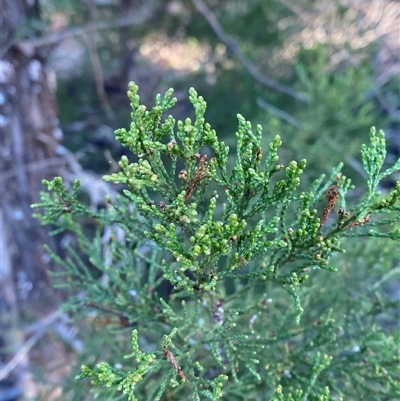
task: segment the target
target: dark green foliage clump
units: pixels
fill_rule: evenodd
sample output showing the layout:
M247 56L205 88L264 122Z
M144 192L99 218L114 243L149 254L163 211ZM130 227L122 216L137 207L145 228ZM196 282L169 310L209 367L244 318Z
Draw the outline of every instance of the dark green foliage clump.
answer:
M106 181L125 186L123 196L107 199L108 207L100 213L89 209L78 201L79 182L75 182L71 193L66 189L61 178L44 183L48 191L34 207L42 209L41 222L57 226L55 233L68 231L76 234L78 249L70 248L67 260L52 255L64 269L58 284L80 292L68 302L68 310L83 314L92 309L112 320L106 342L115 340L114 350L101 348L101 359L95 367L83 366L79 379L90 377L94 386L102 386L105 399L116 399L118 391L126 394L129 400L293 400L392 400L400 389L396 376L398 356L393 352L397 341L391 334L396 306L382 296L379 287L399 272L394 267L394 249L400 238L400 181L389 193L382 195L378 191L381 180L400 170L400 160L386 170L382 170L386 154L384 133L370 129L370 144L362 146L362 159L367 178L363 198L357 201L347 195L353 188L350 180L340 173L341 164L327 177L321 176L304 192L298 190L307 161L291 161L286 167L280 163L278 153L283 141L276 134L267 149L262 148L262 129L257 125L256 130L239 114L235 166L228 164L229 149L205 120L206 101L191 88L188 96L195 110L195 120L176 121L165 114L176 102L170 89L150 111L140 104L137 85L130 83L128 94L132 109L130 128L116 130L116 139L133 153L134 161L123 155L119 163L121 171L104 177ZM354 251L360 245L368 257L359 256L361 263L380 266L375 272L364 270L359 282L371 289L364 298L349 293L347 299L359 302L358 311L340 302L339 294L349 290L343 282L336 282L327 276L340 269L351 274L360 266L350 266L341 254ZM96 233L90 238L82 229L82 217L96 221ZM291 304L282 289L294 299Z

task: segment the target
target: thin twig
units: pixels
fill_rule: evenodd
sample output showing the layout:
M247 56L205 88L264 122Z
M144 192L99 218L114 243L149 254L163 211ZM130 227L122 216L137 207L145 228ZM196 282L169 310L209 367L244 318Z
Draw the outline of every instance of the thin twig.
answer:
M67 39L85 35L86 31L86 27L72 27L74 28L69 28L62 31L52 33L38 38L21 41L10 41L1 51L2 58L13 45L17 45L22 49L35 49L47 46L55 45ZM98 22L93 25L93 29L97 31L127 27L144 23L153 13L153 8L146 3L144 7L133 14L111 21L110 20Z
M0 381L5 380L14 369L23 361L30 350L43 336L46 332L51 324L53 324L58 317L60 316L60 312L56 311L51 313L47 317L40 321L36 330L32 336L22 345L18 351L14 356L0 371Z
M256 101L257 105L262 108L268 111L285 121L299 129L303 129L304 125L301 121L296 118L289 113L276 107L262 99L262 98L258 97Z
M96 12L96 4L91 0L87 2L89 10L90 22L86 28L86 34L84 35L85 41L87 45L89 56L90 61L93 69L96 91L102 108L109 123L114 120L114 115L107 96L104 85L104 77L103 70L99 56L97 51L96 40L96 36L97 32L95 28Z
M49 170L50 167L54 167L64 165L67 163L64 157L55 157L24 164L22 165L25 169L27 171ZM0 180L6 180L16 175L17 173L16 167L0 172Z
M244 67L250 74L255 79L262 84L277 91L288 95L302 102L308 102L309 98L306 94L297 91L290 87L262 74L259 70L243 53L240 49L239 45L226 34L215 15L206 5L202 0L191 0L194 5L207 21L221 42L230 50L234 53Z

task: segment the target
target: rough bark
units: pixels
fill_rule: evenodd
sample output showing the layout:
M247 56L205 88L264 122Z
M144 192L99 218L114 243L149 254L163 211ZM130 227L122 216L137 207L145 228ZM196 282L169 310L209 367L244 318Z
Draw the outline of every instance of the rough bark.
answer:
M36 220L32 218L32 210L29 205L38 200L38 195L42 187L41 182L43 178L50 178L56 174L57 164L61 165L63 159L57 153L57 147L61 134L57 114L55 94L56 84L54 73L46 65L46 51L14 42L8 49L1 62L0 95L0 110L3 133L1 140L2 191L1 204L7 233L8 249L11 259L13 274L18 283L19 299L38 297L41 291L47 284L48 258L43 251L43 244L47 235L45 231ZM6 0L3 18L5 26L15 29L18 18L21 25L29 18L38 16L35 2L30 9L23 1Z
M64 161L63 156L57 154L58 144L61 134L57 113L55 93L56 83L54 74L46 64L47 55L45 49L39 49L20 42L19 32L24 28L25 33L31 21L40 17L38 1L3 0L1 10L2 24L0 74L0 125L2 132L0 139L1 179L0 215L1 219L0 236L0 302L2 342L16 352L23 338L15 336L17 324L25 317L34 318L54 308L54 294L49 284L48 273L51 268L51 262L42 245L49 242L48 231L32 218L31 204L39 200L39 193L42 189L41 179L54 177L60 171ZM1 355L2 363L6 363L13 355ZM1 376L0 385L10 378ZM29 35L35 36L37 32L28 29Z

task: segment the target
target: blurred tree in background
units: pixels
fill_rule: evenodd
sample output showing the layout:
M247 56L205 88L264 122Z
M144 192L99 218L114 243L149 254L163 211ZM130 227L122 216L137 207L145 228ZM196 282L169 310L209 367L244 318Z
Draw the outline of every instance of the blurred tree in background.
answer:
M32 68L31 60L39 60L44 75L51 75L50 66L57 74L57 102L48 100L51 95L42 84L39 94L46 100L36 103L21 96L12 96L13 87L21 94L36 93L38 86L34 79L13 78L20 86L1 80L3 99L0 108L6 119L12 111L19 110L15 117L24 127L19 138L15 137L15 125L1 119L5 132L2 144L2 192L9 191L2 199L3 223L2 238L7 238L2 253L2 269L10 259L8 274L2 274L2 292L13 281L15 289L4 303L6 314L25 296L19 310L24 311L29 300L47 291L47 284L36 286L36 272L41 272L41 282L46 283L47 255L32 256L33 251L40 255L44 232L31 219L26 207L36 199L41 178L62 174L66 179L79 178L86 193L86 201L95 209L103 207L104 195L113 190L101 181L99 174L113 172L117 167L114 161L125 151L113 141L113 129L129 125L130 111L125 96L128 81L133 80L140 86L142 102L152 104L155 94L173 86L179 102L173 113L179 119L193 113L186 100L187 89L192 85L212 103L205 116L228 146L235 147L236 114L241 113L248 119L262 124L266 135L265 147L277 132L286 146L281 156L284 163L306 157L309 167L305 185L322 172L328 173L340 160L347 164L343 172L357 183L363 176L358 154L361 143L366 142L370 126L375 125L387 132L390 155L393 159L399 154L400 99L399 82L399 6L396 1L358 0L327 1L249 0L181 0L51 0L33 1L31 9L22 1L9 0L2 10L2 76L7 76L7 62L27 77ZM37 351L30 354L30 361L44 369L32 370L35 382L49 368L54 371L54 394L58 394L61 377L67 377L67 364L49 365L43 334L52 339L49 355L56 349L62 361L78 358L68 348L81 349L59 313L50 322L39 324ZM352 270L349 265L374 266L374 259L360 256L353 248L346 258L346 281L360 285L361 296L368 298L370 285L359 281L360 271ZM38 334L24 319L17 320L11 325L13 331L24 328L19 345ZM335 284L343 298L337 297L338 311L351 303L357 287L350 295L340 288L342 281ZM100 357L105 342L85 343L85 351ZM75 244L74 236L64 235L56 238L53 248L62 247ZM25 184L14 181L15 166L25 166L21 177L31 184L28 197ZM47 128L29 119L28 109L34 111L33 115L46 115ZM391 250L385 260L390 268L399 264ZM56 300L52 300L39 316L44 319ZM88 234L93 231L93 223L89 220L85 223ZM12 216L21 216L18 221L26 222L24 226L12 220ZM66 393L65 400L83 397ZM47 398L33 385L40 399ZM15 361L10 353L3 362ZM81 340L86 334L80 330L77 336ZM334 302L329 294L325 303ZM51 380L44 380L49 391ZM27 246L35 241L34 251ZM43 167L32 167L39 161ZM21 154L15 159L15 149Z
M369 7L361 2L318 4L311 1L304 1L293 6L287 1L213 2L193 1L145 2L141 6L140 2L105 2L90 12L82 3L69 3L70 23L83 23L82 18L91 24L134 11L137 22L116 30L115 25L122 24L121 18L109 23L110 29L94 30L95 38L85 37L86 51L75 42L76 62L81 64L85 73L80 76L87 90L80 94L73 89L76 76L60 85L59 94L61 114L65 123L70 119L82 134L82 141L91 135L90 142L101 146L110 130L97 130L102 123L117 128L115 122L128 119L123 97L128 80L134 80L148 95L147 103L158 92L173 86L183 94L192 84L210 95L218 104L207 116L214 126L228 138L234 130L234 115L237 110L252 119L262 120L271 131L278 128L294 144L287 157L298 156L295 151L305 146L314 155L316 164L324 163L328 169L342 156L349 160L352 171L346 171L351 177L361 173L358 163L353 157L370 125L395 127L397 106L392 103L397 89L395 78L388 74L396 63L394 46L396 9L389 1L381 17L376 15L380 9L373 10L374 2ZM75 123L78 118L87 124L93 124L92 134ZM65 64L56 52L53 60L60 66ZM89 107L102 107L102 118ZM392 26L384 36L379 26ZM393 54L391 59L384 55L390 47ZM71 114L71 98L77 100ZM83 149L78 141L76 149ZM385 93L380 89L388 87Z

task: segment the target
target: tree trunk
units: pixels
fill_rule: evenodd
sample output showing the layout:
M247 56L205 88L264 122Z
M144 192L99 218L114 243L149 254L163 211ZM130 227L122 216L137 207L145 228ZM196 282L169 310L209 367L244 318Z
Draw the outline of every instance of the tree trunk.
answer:
M38 201L39 193L42 189L41 182L43 178L50 178L57 174L63 160L57 153L57 147L61 134L57 113L55 93L56 89L55 75L46 64L46 51L29 46L29 42L17 43L10 45L1 62L2 75L0 81L1 124L3 129L1 141L2 190L1 205L8 234L8 249L10 254L13 273L18 285L18 296L19 300L38 298L47 284L47 273L50 261L43 251L43 243L48 242L47 233L32 216L31 203ZM21 26L30 18L38 18L37 1L29 7L21 0L6 0L4 11L4 26L16 28L16 20ZM6 19L12 16L12 21Z
M60 173L64 158L56 152L61 133L57 113L55 93L56 89L55 75L48 67L46 61L47 55L45 51L29 45L29 41L21 42L17 40L19 32L28 32L32 38L39 33L29 29L34 19L40 18L38 1L10 0L2 0L2 22L0 74L0 125L2 132L0 139L1 162L0 233L0 311L2 316L1 329L2 336L0 340L18 352L15 336L6 335L13 332L22 317L37 317L54 308L54 293L49 285L48 275L51 265L50 257L44 252L43 244L49 242L47 230L36 220L32 218L31 204L39 200L39 193L42 189L41 182L43 178L51 178ZM10 372L1 370L0 384L9 377ZM6 362L13 355L2 355L2 363Z

